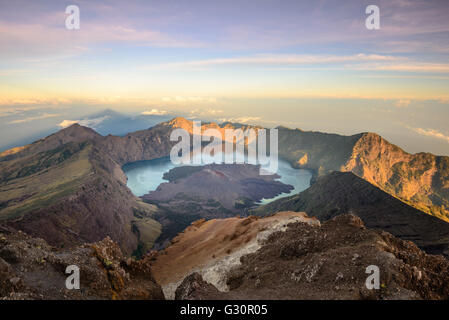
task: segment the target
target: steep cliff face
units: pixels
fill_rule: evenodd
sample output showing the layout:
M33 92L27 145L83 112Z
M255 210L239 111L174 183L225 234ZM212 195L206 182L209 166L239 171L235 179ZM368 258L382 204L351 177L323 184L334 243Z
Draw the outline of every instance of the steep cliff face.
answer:
M334 171L350 171L394 196L423 211L444 220L449 221L449 157L437 156L427 153L410 154L374 133L363 133L350 136L346 136L316 132L308 132L297 129L293 130L279 126L279 155L288 161L295 167L313 170L317 176ZM181 127L192 133L192 124L184 119L176 118L170 124L173 128ZM205 124L202 129L211 128L218 129L222 131L227 128L232 129L237 127L229 124L218 126L214 124ZM260 129L260 127L242 126L243 131L249 128Z
M318 132L308 132L297 129L290 129L283 127L278 127L279 147L279 155L291 163L295 167L312 170L319 175L327 173L334 170L340 170L340 167L350 158L354 146L363 134L348 136L343 136L335 134L330 134Z
M318 178L316 182L308 189L296 195L278 200L254 210L254 214L263 215L285 210L300 211L305 211L308 215L316 217L321 221L326 221L340 214L351 213L360 217L367 227L386 231L401 239L413 241L422 249L428 253L449 255L449 223L418 210L408 205L361 178L349 172L334 172Z
M226 288L210 278L203 272L194 270L180 283L175 292L175 299L252 299L256 300L269 299L428 299L447 299L449 295L449 261L441 256L427 255L410 242L400 240L385 232L366 229L361 220L353 215L341 215L322 224L299 221L288 224L286 228L270 234L265 240L260 242L259 248L240 257L238 262L230 269L222 268L218 260L208 267L222 272ZM368 266L376 266L379 271L379 289L370 290L366 286ZM199 242L203 244L202 256L214 255L213 246L208 246L212 239L203 234L203 238ZM180 237L173 247L181 247L188 239ZM186 258L194 258L194 253L189 251L181 254ZM189 230L190 236L195 238L195 230ZM201 226L196 232L201 235Z
M147 220L156 234L145 237L152 240L159 231L154 226L151 210L144 209L126 186L126 177L121 168L126 163L168 156L174 143L168 140L173 129L182 128L193 134L192 122L182 118L176 118L146 130L131 133L123 137L109 136L104 137L89 129L76 124L27 146L7 151L0 155L0 221L44 238L54 245L58 246L89 241L97 241L109 235L120 244L125 253L131 253L139 243L139 227ZM428 154L410 155L375 134L370 133L348 136L279 128L279 155L288 160L296 167L310 169L316 173L315 177L334 171L351 171L385 191L413 206L446 220L449 195L449 157L439 157ZM228 124L203 123L202 131L211 128L216 129L222 134L224 130L240 127L244 130L250 127Z
M194 134L193 127L193 122L182 117L178 117L169 121L161 123L149 129L130 133L123 137L113 136L109 135L103 139L100 139L98 144L104 152L111 156L118 164L123 165L132 162L146 160L150 160L162 157L169 156L170 151L177 141L170 141L170 133L176 129L182 129L188 132L191 136ZM209 129L215 129L219 134L217 135L225 141L225 129L236 129L237 127L243 130L251 128L257 130L261 127L238 125L233 125L228 123L219 125L215 123L202 123L201 130L203 133Z
M118 165L122 166L127 163L145 160L150 160L162 157L168 156L172 147L177 142L170 142L170 133L172 129L169 125L161 124L149 129L135 132L122 137L114 136L109 135L98 141L97 144L100 150L112 158Z
M437 156L427 153L409 154L397 146L390 143L375 133L364 133L351 136L344 136L314 132L306 132L296 129L279 128L279 155L287 160L295 167L314 170L315 177L334 171L347 171L355 174L420 210L444 220L449 221L449 157Z
M139 239L133 224L142 225L142 220L152 224L156 223L151 219L151 212L135 198L126 186L126 178L119 164L103 150L99 142L103 138L96 134L92 136L83 133L92 133L90 129L74 125L27 147L22 151L0 159L0 222L33 235L46 239L50 244L58 247L75 245L100 240L107 236L118 242L125 253L130 254L138 247ZM138 218L135 214L136 210L141 213ZM161 233L156 228L154 232Z
M390 143L374 133L366 133L355 144L350 159L342 166L341 171L351 171L364 179L421 210L434 215L443 220L449 221L449 178L449 157L436 156L428 153L408 154L398 147Z
M124 252L130 255L138 245L138 239L132 231L133 212L132 208L137 206L135 198L122 182L113 176L104 157L99 158L95 150L91 150L86 159L91 166L89 173L70 185L67 190L56 196L48 198L49 191L41 187L36 190L35 200L28 207L26 201L19 201L14 211L14 216L6 221L7 224L19 230L23 230L31 235L45 238L51 244L59 247L70 246L87 242L96 241L110 235L115 241L119 242ZM44 181L37 171L36 182L38 186ZM64 172L71 174L77 174L72 169L68 171L64 167ZM55 183L55 178L48 183ZM7 208L1 211L8 212ZM97 161L101 160L101 164Z

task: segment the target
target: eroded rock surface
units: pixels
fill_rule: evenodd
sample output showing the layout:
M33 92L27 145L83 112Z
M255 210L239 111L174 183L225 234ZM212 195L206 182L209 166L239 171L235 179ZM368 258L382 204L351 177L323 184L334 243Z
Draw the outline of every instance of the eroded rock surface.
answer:
M118 245L109 238L93 244L87 244L74 248L69 251L57 250L47 244L44 240L31 237L21 232L9 232L1 229L0 236L0 299L132 299L164 299L161 287L155 282L150 269L148 259L143 259L139 261L124 257ZM65 274L66 268L71 265L76 265L80 271L80 290L67 290L66 285L66 279L71 274Z
M172 244L164 250L157 253L152 264L152 269L156 279L161 285L167 298L174 298L176 288L186 276L196 271L203 276L205 280L213 284L221 291L225 291L229 289L226 281L226 277L229 271L240 264L241 257L257 251L271 234L280 231L285 231L288 225L299 221L312 225L319 225L319 221L314 218L309 218L305 213L293 212L281 212L270 217L260 218L253 216L245 218L234 217L225 219L201 220L196 221L182 233L172 240Z
M285 232L276 232L270 235L260 248L255 252L242 256L239 264L226 273L226 283L230 291L225 292L219 290L203 279L199 273L186 277L176 291L176 298L183 299L449 299L449 261L442 256L427 255L411 242L398 239L386 232L366 229L359 217L352 215L341 215L330 220L322 225L299 222L289 225ZM365 284L367 277L366 268L372 264L380 268L380 289L368 290Z
M442 254L449 258L449 223L418 210L412 207L352 173L348 172L333 172L324 176L319 177L311 187L296 195L279 199L254 210L254 214L259 215L271 214L280 211L303 211L323 222L345 213L351 213L360 217L368 228L386 231L401 239L412 241L427 253L434 254Z

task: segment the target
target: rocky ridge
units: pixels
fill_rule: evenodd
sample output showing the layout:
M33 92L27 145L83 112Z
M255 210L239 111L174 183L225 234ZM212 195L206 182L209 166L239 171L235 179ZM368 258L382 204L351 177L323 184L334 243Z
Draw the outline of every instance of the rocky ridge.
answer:
M421 299L447 299L449 295L449 261L441 256L427 255L411 242L398 239L386 232L366 229L361 219L353 215L340 215L322 224L310 223L300 221L289 224L285 230L270 234L258 250L240 257L240 263L224 273L228 290L223 290L198 272L192 272L180 283L175 292L175 299L199 300L206 299L250 299L254 300L275 299L352 299L356 300L363 299L404 299L408 300ZM366 281L371 272L366 272L368 266L378 266L380 278L379 289L367 289ZM182 247L182 241L173 245Z
M172 240L172 244L164 250L160 251L153 256L152 268L155 278L161 285L167 298L173 298L177 286L186 276L194 271L199 273L210 282L223 291L227 291L226 276L227 272L240 263L241 257L258 250L263 242L274 232L285 230L288 224L300 221L313 225L319 224L318 220L307 217L304 213L282 212L267 218L260 218L253 216L246 218L235 218L204 220L198 220Z
M0 156L0 222L45 239L55 246L66 246L101 240L108 235L119 244L126 254L131 254L139 244L138 234L132 230L136 223L136 210L147 219L152 219L153 213L134 197L126 186L126 177L121 168L126 163L163 157L168 155L175 142L168 141L172 129L180 128L192 131L192 122L182 118L176 118L145 130L137 131L122 137L108 135L104 137L87 128L75 124L35 143L3 152ZM315 174L315 178L333 171L350 171L398 198L404 202L441 219L446 219L449 194L449 157L440 157L429 154L410 155L372 132L348 136L279 128L279 155L297 167L312 170ZM203 129L215 127L218 131L237 126L229 123L220 125L205 122Z
M368 228L386 231L401 239L412 241L425 251L432 254L442 254L449 258L449 223L427 214L408 205L354 174L349 172L333 172L326 175L319 177L311 187L296 195L279 199L252 211L253 214L264 215L286 210L297 211L304 211L323 222L345 213L351 213L360 217Z
M315 132L311 132L281 127L279 131L279 155L287 160L295 167L312 170L316 177L335 171L351 172L414 207L420 210L449 222L449 156L438 156L428 153L409 154L396 145L392 144L377 134L369 132L348 136Z
M67 299L72 300L83 299L165 299L160 287L153 278L147 258L137 261L130 258L125 258L118 245L109 238L93 244L87 244L67 250L57 249L48 245L43 239L33 238L22 232L13 232L3 228L0 232L0 299L14 300L45 299ZM66 286L66 280L69 275L65 273L67 266L76 265L80 271L80 289L69 290Z

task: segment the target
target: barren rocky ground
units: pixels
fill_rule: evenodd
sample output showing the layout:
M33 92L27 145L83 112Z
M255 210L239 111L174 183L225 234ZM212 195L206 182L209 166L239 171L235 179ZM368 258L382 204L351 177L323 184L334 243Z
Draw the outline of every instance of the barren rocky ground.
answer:
M353 215L339 215L321 226L304 222L295 222L289 225L285 232L280 231L271 234L257 251L245 255L240 258L240 264L226 273L227 290L220 290L211 283L207 283L198 272L188 275L178 287L175 294L176 299L340 299L449 299L449 261L442 256L427 255L411 242L398 239L385 232L366 229L361 219ZM366 267L376 265L380 271L380 289L368 290L365 284L367 278Z
M0 299L20 300L25 299L153 299L165 299L160 287L154 280L147 260L136 261L130 258L124 257L118 245L109 238L93 244L87 244L68 250L57 249L48 245L44 240L31 237L22 232L11 232L1 228L0 233ZM80 272L80 290L70 290L66 288L66 280L69 275L64 272L69 265L78 265Z

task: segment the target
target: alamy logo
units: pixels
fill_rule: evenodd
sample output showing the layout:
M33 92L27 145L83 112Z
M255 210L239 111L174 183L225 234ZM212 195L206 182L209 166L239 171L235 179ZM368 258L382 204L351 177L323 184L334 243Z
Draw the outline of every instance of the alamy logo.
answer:
M74 265L68 265L65 271L66 274L70 274L67 278L65 283L66 287L69 291L74 289L79 290L80 288L80 271L78 266Z
M365 21L365 25L368 30L379 30L380 28L380 10L378 6L374 5L370 5L366 7L365 13L369 15L366 19Z
M238 164L248 163L261 166L260 171L260 175L269 175L277 172L278 168L278 129L269 129L269 152L267 146L267 130L258 128L249 128L244 131L243 129L226 129L222 130L211 128L202 131L201 121L193 121L192 135L193 147L192 147L190 134L187 130L179 128L172 131L170 137L170 141L179 141L172 149L170 153L170 158L173 164L178 165L186 165L191 164L196 165L213 163ZM210 142L204 146L204 142Z
M367 278L365 284L367 289L371 290L374 289L379 289L380 287L380 270L378 266L375 265L371 265L366 268L366 274L370 274Z
M80 28L80 10L78 6L74 5L70 5L66 7L65 13L69 15L66 19L65 22L66 28L70 30L79 30Z

